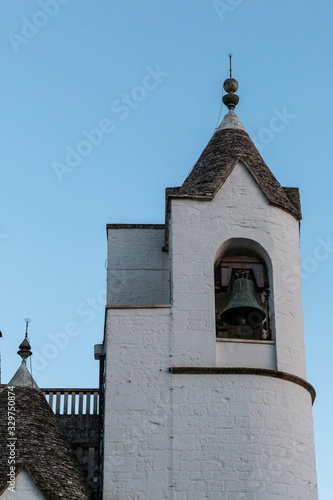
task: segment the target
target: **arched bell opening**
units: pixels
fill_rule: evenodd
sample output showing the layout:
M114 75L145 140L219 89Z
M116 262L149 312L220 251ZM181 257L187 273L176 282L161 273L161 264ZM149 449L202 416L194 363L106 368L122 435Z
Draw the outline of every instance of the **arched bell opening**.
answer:
M237 339L263 341L272 341L272 334L270 316L270 279L266 263L263 257L263 252L256 251L256 244L250 240L231 240L222 246L217 257L214 268L215 291L216 337L220 339Z

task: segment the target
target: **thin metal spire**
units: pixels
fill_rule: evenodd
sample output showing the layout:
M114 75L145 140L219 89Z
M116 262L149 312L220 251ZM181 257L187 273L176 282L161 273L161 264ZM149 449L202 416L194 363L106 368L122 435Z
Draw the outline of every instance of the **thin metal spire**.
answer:
M25 324L26 322L26 327L25 338L29 337L28 336L28 326L31 321L31 319L29 318L24 318Z
M232 58L233 54L229 53L228 56L229 54L230 64L230 68L229 72L230 74L230 78L232 78Z
M235 107L238 103L239 101L239 97L235 93L238 89L238 81L233 78L232 77L232 55L233 54L229 53L230 68L229 70L230 76L225 81L223 85L224 89L227 93L228 94L224 95L222 99L224 104L228 107L229 111L233 112Z
M28 357L32 355L31 348L28 337L28 325L31 321L30 318L25 318L24 320L26 324L26 328L25 337L22 343L20 344L18 353L21 357L24 363Z

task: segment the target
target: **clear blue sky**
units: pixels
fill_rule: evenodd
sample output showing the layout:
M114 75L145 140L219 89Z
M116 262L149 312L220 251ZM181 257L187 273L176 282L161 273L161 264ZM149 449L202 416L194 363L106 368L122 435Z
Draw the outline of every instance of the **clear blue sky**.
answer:
M30 337L35 355L33 373L40 387L98 386L98 365L93 359L93 345L103 338L106 243L105 224L110 223L164 223L164 188L181 184L213 133L219 115L222 85L228 69L228 52L234 53L233 74L240 83L237 113L248 132L255 139L263 157L282 185L300 187L304 220L301 229L301 248L303 263L303 292L308 378L318 391L314 414L320 500L331 500L332 426L333 336L329 313L332 309L333 257L331 136L332 132L332 40L333 4L328 0L256 0L224 0L217 11L211 0L178 1L174 0L62 0L52 1L18 0L1 5L0 30L1 70L0 87L0 161L1 167L0 254L2 379L7 382L18 366L17 348L24 335L24 317L31 316ZM272 117L284 112L285 125L272 132ZM96 145L81 143L95 127L102 127L103 132L90 137ZM84 157L75 158L69 152L78 147Z

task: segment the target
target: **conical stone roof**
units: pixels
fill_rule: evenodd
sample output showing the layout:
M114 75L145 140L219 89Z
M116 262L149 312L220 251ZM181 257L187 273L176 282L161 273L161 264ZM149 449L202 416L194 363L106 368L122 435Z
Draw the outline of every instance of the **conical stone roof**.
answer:
M15 374L7 385L7 387L15 386L16 387L28 387L33 388L39 390L39 388L32 376L28 370L25 361L22 361L21 365L20 366Z
M0 495L6 490L9 470L8 457L9 450L8 445L9 439L14 436L9 435L8 418L9 406L15 406L15 470L16 476L23 468L27 471L46 500L87 500L93 498L85 480L83 472L71 447L59 426L58 422L43 393L38 387L28 371L24 360L9 384L5 387L0 395ZM12 394L14 394L15 405L12 404Z
M297 220L301 220L301 212L298 188L283 188L274 176L266 164L235 113L231 109L216 131L181 187L167 191L168 196L201 198L212 199L224 183L238 162L242 162L268 199L269 203L282 209L294 216Z
M169 221L171 213L171 198L190 198L205 201L211 201L223 185L239 161L245 166L266 197L270 204L288 212L297 220L302 219L299 189L294 187L282 187L264 161L259 152L234 111L232 104L230 109L212 137L188 176L180 187L166 188L165 237L164 251L168 251L169 245Z

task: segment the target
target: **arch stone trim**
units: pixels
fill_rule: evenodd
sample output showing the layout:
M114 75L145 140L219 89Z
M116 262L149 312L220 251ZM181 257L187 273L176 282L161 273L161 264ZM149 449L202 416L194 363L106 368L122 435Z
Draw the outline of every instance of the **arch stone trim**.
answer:
M312 400L312 404L314 403L316 396L316 392L313 386L305 380L295 375L281 371L257 368L235 367L230 367L226 368L222 367L169 367L170 374L178 375L184 374L199 375L253 375L277 378L294 383L306 389L310 393Z

